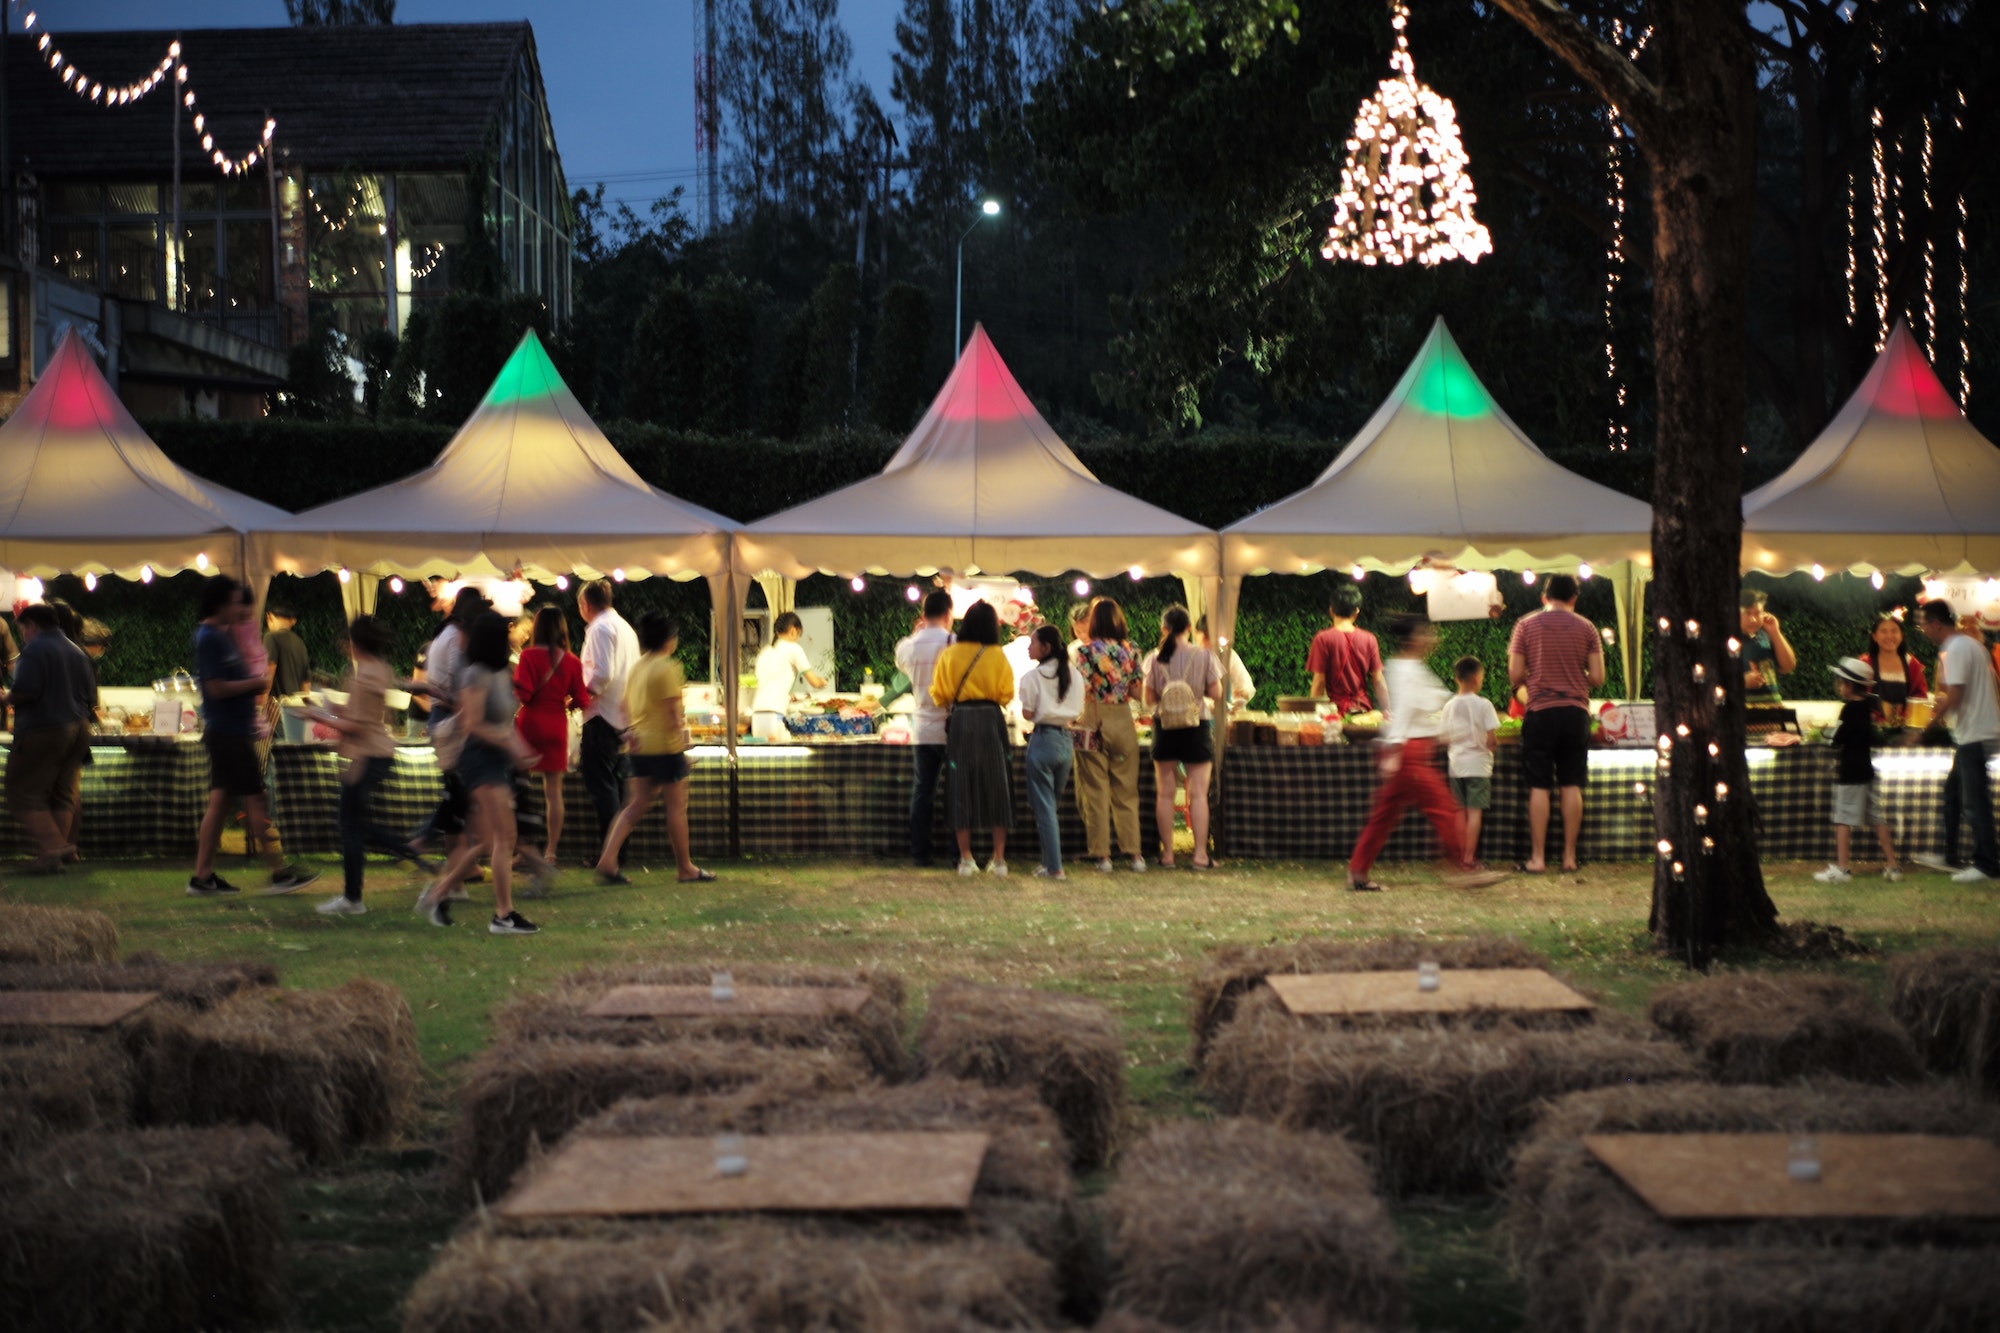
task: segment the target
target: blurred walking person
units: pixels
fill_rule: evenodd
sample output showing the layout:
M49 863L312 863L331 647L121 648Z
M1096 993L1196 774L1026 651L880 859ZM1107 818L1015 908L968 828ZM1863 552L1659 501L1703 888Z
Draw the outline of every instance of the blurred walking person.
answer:
M343 685L347 701L333 706L340 738L336 747L343 764L340 774L339 827L344 893L319 905L318 912L328 915L365 913L362 894L367 850L372 847L397 859L407 859L406 845L400 834L374 821L374 801L380 787L393 769L396 746L387 726L386 693L394 687L421 693L428 688L420 682L397 679L385 660L390 636L372 616L360 615L352 621L347 632L351 666Z
M687 812L690 738L684 711L685 674L674 657L678 644L679 625L663 613L651 612L641 618L638 635L643 654L627 680L625 696L631 717L629 799L613 822L596 867L600 880L608 884L630 884L619 866L625 843L656 800L663 800L670 844L676 861L678 882L711 882L717 877L691 860Z

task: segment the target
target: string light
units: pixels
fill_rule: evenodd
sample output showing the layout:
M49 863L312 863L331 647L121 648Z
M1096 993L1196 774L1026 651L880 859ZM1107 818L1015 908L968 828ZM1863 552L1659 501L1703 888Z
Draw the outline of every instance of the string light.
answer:
M388 585L392 595L401 595L405 587L404 581L399 577L393 576L388 580Z
M866 587L865 580L859 576L855 576L850 581L850 587L853 592L858 594L864 591Z
M1489 231L1472 216L1476 199L1452 102L1416 80L1406 34L1408 10L1404 0L1391 0L1391 25L1395 35L1390 77L1379 82L1375 95L1361 103L1349 139L1335 211L1322 252L1324 258L1357 261L1365 265L1417 262L1428 266L1456 258L1473 262L1493 250Z
M97 576L93 573L85 573L83 580L86 591L93 592L96 590L97 582ZM33 15L28 16L32 19Z
M562 574L558 574L555 579L555 585L558 591L566 591L569 586L569 580L567 575Z
M1624 420L1630 391L1620 372L1616 343L1615 307L1617 294L1623 280L1626 257L1625 241L1626 185L1624 158L1627 148L1627 133L1617 108L1606 104L1609 135L1606 148L1607 202L1612 236L1607 246L1603 309L1605 328L1605 372L1615 408L1607 420L1607 445L1612 451L1627 452L1630 446L1629 424ZM1638 37L1627 57L1636 61L1650 39L1651 27L1646 28ZM1630 30L1622 21L1613 20L1612 36L1614 44L1619 43L1621 33Z
M1881 571L1877 570L1871 575L1870 580L1871 586L1878 591L1884 588L1885 584L1885 579Z
M140 573L140 581L144 584L150 584L153 580L154 576L154 572L150 564L142 566Z

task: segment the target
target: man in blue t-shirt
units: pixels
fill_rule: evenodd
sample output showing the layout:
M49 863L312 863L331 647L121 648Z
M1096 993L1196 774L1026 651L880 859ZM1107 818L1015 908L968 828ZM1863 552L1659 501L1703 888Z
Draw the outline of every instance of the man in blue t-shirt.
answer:
M203 741L209 757L211 780L208 803L199 829L197 863L187 886L188 896L208 898L240 892L214 872L214 865L224 821L234 800L242 801L251 845L264 853L271 868L271 893L293 893L318 879L317 872L289 864L269 847L269 824L263 769L256 750L256 698L267 687L264 675L252 673L236 645L233 628L253 614L237 580L219 573L204 583L199 607L201 619L195 638L196 681L203 701L204 728Z

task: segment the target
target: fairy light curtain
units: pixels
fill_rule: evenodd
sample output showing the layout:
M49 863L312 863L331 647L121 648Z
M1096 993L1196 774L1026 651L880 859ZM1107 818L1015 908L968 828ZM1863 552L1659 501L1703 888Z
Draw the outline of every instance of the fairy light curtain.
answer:
M1390 77L1380 82L1374 95L1362 103L1346 146L1347 154L1323 257L1371 265L1413 262L1430 265L1460 258L1472 262L1493 250L1488 230L1474 218L1475 193L1452 102L1416 79L1406 33L1409 12L1402 0L1391 0L1391 25L1395 35Z

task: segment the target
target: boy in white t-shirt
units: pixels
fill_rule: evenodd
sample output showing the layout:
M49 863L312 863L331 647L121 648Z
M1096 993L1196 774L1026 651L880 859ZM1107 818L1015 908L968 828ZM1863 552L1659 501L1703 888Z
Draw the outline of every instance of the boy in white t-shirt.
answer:
M1461 869L1478 870L1477 848L1485 811L1490 805L1498 716L1492 704L1481 695L1485 669L1478 658L1466 655L1453 664L1457 692L1440 713L1440 733L1448 745L1448 776L1452 794L1462 808L1464 861Z

